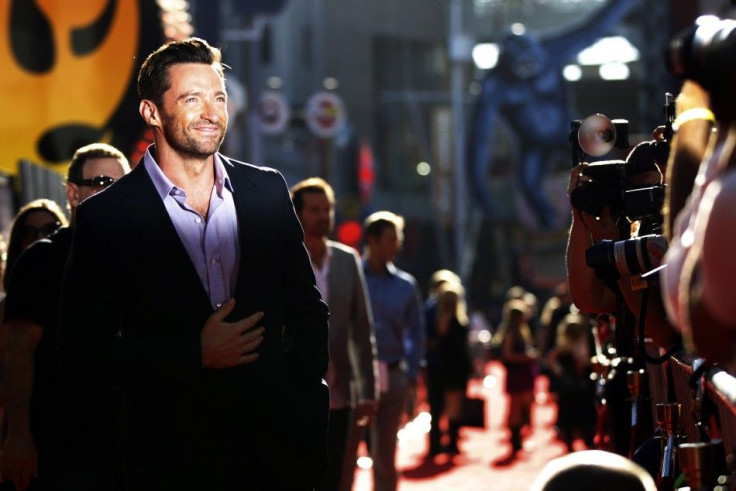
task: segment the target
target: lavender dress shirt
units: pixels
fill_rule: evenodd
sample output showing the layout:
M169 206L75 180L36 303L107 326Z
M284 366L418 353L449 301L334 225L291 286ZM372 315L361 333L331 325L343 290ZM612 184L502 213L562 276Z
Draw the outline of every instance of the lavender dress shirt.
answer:
M186 203L186 192L173 184L158 166L149 148L144 157L144 165L152 180L157 191L163 202L181 241L187 252L209 297L212 307L217 310L233 293L239 264L239 246L237 217L232 194L233 188L224 166L218 155L214 156L215 181L210 198L210 203L207 217L203 217Z

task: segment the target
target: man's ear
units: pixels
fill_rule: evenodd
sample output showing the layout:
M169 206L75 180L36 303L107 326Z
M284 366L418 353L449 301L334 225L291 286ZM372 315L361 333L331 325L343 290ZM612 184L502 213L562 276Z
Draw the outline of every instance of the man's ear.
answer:
M79 189L77 185L68 181L66 184L66 194L67 200L72 210L76 209L80 202L79 195Z
M145 99L140 102L139 107L139 112L142 117L147 124L152 127L157 126L161 126L160 117L157 106L150 100L145 100Z

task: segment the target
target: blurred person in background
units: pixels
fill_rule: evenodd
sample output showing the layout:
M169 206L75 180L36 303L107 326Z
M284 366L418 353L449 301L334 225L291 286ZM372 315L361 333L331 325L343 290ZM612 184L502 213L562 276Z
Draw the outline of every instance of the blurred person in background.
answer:
M363 230L365 246L363 266L373 313L379 366L380 397L373 423L370 428L370 451L373 462L374 485L377 491L389 491L397 489L398 473L395 466L397 435L411 390L415 385L421 362L424 356L425 332L420 293L415 278L408 273L397 268L394 263L403 241L404 218L389 211L378 211L365 218Z
M534 398L534 389L536 378L539 372L537 351L534 345L534 339L528 321L529 315L529 305L519 298L506 301L503 307L502 319L494 338L493 343L498 347L501 361L506 370L505 390L508 395L509 401L506 424L510 432L511 453L508 458L513 459L523 447L522 442L522 430L531 424L531 411Z
M7 238L7 242L3 241L2 282L3 297L0 301L0 381L4 367L4 360L8 337L7 327L4 322L7 290L11 272L19 255L34 242L51 234L60 228L67 225L67 219L62 209L56 202L46 199L36 199L23 206L16 214L11 224Z
M86 466L92 461L99 463L106 459L109 466L106 475L110 479L115 456L116 442L109 424L114 418L115 405L93 408L84 398L78 399L82 392L60 385L56 363L56 325L63 269L69 254L77 206L85 199L104 190L130 170L127 159L118 149L103 143L96 143L82 147L75 152L67 172L66 195L72 226L60 228L52 235L35 243L20 255L10 275L5 316L9 335L3 383L6 393L8 432L0 460L3 475L15 484L16 489L52 489L69 486L79 489L94 489L95 472L103 468L95 465ZM98 481L96 486L103 487L112 483ZM88 453L81 453L86 446Z
M5 376L4 372L6 351L8 342L8 327L5 322L6 295L11 271L21 253L36 241L53 233L61 227L67 225L67 219L62 209L56 202L46 199L36 199L26 204L16 213L9 230L7 244L3 239L2 284L2 299L0 299L0 379L2 383L0 387L0 424L3 428L4 438L6 434L6 417L4 389L5 381ZM0 465L0 474L3 469Z
M3 281L3 287L7 291L10 276L16 261L22 252L34 242L50 235L60 228L68 225L67 218L60 206L54 201L47 199L36 199L21 207L15 216L11 225L7 245L7 253L4 270Z
M573 304L569 294L569 289L567 283L567 279L557 285L553 290L552 294L549 299L545 302L540 315L539 328L535 336L537 348L541 354L545 354L555 346L557 339L557 326L568 314L572 313Z
M428 295L424 305L426 335L425 348L425 364L424 372L428 403L432 421L429 433L429 440L428 455L432 456L440 453L442 449L440 420L444 412L444 388L442 383L443 377L441 370L441 355L439 349L439 338L437 330L438 288L443 284L449 281L460 283L460 279L453 271L443 269L434 272L430 279Z
M587 448L594 448L594 441L596 416L595 397L595 386L590 374L592 374L589 321L585 314L568 314L558 323L556 344L545 357L547 363L555 380L558 407L557 426L559 430L559 437L566 445L568 451L573 452L573 441L576 436L582 437Z
M539 299L535 294L529 291L524 287L520 285L513 285L507 291L505 297L505 301L516 299L521 300L527 305L527 322L535 339L540 331L540 320Z
M330 391L330 417L328 429L328 467L316 490L351 490L358 445L364 429L371 423L378 398L378 370L372 314L360 258L356 250L327 238L334 227L334 190L325 180L316 177L303 180L291 187L292 201L305 234L305 245L309 254L319 290L330 309L329 338L329 362L325 378ZM351 398L351 386L356 396Z
M458 278L445 274L446 278L442 281L436 281L433 290L433 315L427 315L427 359L428 396L432 418L430 437L429 456L435 455L444 450L451 454L459 454L458 441L463 398L466 392L469 378L473 368L468 344L469 324L463 288ZM446 447L442 447L442 415L446 415L448 442ZM431 277L436 280L441 277L442 272L437 272Z

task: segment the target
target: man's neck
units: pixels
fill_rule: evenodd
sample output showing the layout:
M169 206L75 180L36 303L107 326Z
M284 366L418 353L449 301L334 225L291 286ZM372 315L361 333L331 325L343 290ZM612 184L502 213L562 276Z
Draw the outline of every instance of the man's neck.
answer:
M312 263L321 268L322 267L327 254L327 237L321 236L305 235L305 245L308 251Z
M205 157L195 157L184 155L168 145L156 142L154 157L162 171L172 182L172 183L188 192L193 192L203 186L209 190L214 182L214 155L210 155Z
M388 262L385 261L372 255L368 255L367 260L367 264L369 272L373 274L380 274L384 273L387 269Z
M205 221L209 214L210 197L213 189L215 176L214 163L214 155L199 157L184 155L167 145L159 145L157 141L155 159L161 170L172 183L186 193L186 201Z

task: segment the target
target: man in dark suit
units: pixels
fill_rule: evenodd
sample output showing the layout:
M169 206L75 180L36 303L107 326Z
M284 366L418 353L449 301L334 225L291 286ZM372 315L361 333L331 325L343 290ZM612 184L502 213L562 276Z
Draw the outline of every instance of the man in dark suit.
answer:
M329 363L326 378L330 392L330 414L328 434L328 467L317 489L321 491L349 491L352 487L357 451L364 430L371 422L378 396L378 371L372 314L360 258L356 249L327 239L334 226L334 192L331 186L321 178L309 178L294 185L291 189L292 202L305 234L305 242L320 291L330 308Z
M164 45L147 58L138 74L139 112L153 131L155 143L135 169L107 192L86 201L78 209L75 234L63 286L59 330L61 361L65 375L75 380L118 383L124 391L123 450L123 481L128 489L312 489L325 467L328 394L322 379L327 366L327 307L321 300L285 182L279 172L234 161L218 153L227 128L227 97L219 50L196 38Z

